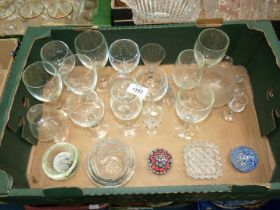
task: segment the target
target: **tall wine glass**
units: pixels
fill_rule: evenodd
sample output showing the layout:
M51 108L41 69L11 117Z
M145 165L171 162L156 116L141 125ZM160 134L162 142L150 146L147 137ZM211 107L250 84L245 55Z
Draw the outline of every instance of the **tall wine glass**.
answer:
M115 70L120 74L123 75L127 75L135 69L136 69L140 59L140 54L138 46L135 42L129 39L120 39L115 41L110 45L109 50L109 59L110 63Z
M143 122L147 129L147 134L156 134L155 128L158 127L162 119L163 112L161 106L155 104L154 102L159 101L166 94L168 87L168 79L167 75L164 70L160 68L160 64L164 59L166 54L164 49L161 45L154 43L148 43L143 46L140 51L141 53L141 57L145 65L143 69L139 69L135 77L138 84L144 87L148 88L148 92L144 100L148 101L148 103L143 109Z
M61 77L55 66L48 62L44 61L38 61L27 66L23 72L22 77L23 82L29 93L38 100L40 101L47 102L53 102L57 101L62 91L63 85Z
M97 74L95 68L94 68L91 60L88 56L80 54L74 54L72 55L67 57L61 64L59 68L60 73L61 73L64 84L66 85L68 89L76 94L82 95L85 91L88 91L88 89L95 89L97 81Z
M74 93L71 94L68 99L68 104L69 114L72 121L76 124L82 127L87 127L91 128L91 130L95 138L100 139L104 138L107 135L109 126L107 123L102 123L102 120L104 116L104 104L102 100L98 94L93 90L92 89L83 93L83 95L78 95Z
M36 138L40 141L44 142L48 142L53 140L56 142L61 142L66 140L68 136L68 129L64 122L60 117L59 119L59 114L53 109L43 104L36 104L29 108L28 112L27 113L27 118L31 132L35 138Z
M200 52L195 52L195 51L191 49L186 49L188 50L183 50L179 55L174 66L173 75L172 73L174 83L180 88L183 87L189 89L190 89L197 85L200 81L202 77L204 64L205 64L205 60L203 56Z
M140 127L138 123L136 121L137 118L141 112L142 108L142 99L139 97L135 95L128 92L127 90L130 84L136 82L132 78L127 76L123 76L114 82L111 88L110 102L110 106L113 113L117 119L124 122L124 133L123 131L124 136L131 138L136 136Z
M214 101L214 95L211 89L209 89L207 85L200 84L191 89L181 88L177 94L175 105L177 115L184 123L183 125L179 123L179 125L176 120L173 125L173 130L175 135L179 138L184 140L191 139L196 133L198 129L196 123L200 122L206 119L211 112Z
M212 28L210 28L202 31L199 35L195 43L194 50L197 52L199 52L204 56L205 60L205 64L208 66L212 66L220 62L225 55L229 45L229 38L226 33L221 30ZM197 59L199 60L199 58L197 55Z
M108 82L106 77L103 72L105 66L107 62L109 54L108 51L108 46L105 38L101 32L94 30L96 31L86 31L79 34L75 39L75 48L77 53L86 55L92 59L93 64L97 71L98 75L97 91L105 91L108 87Z
M72 55L72 53L71 51L65 42L57 40L52 40L54 41L50 41L43 45L43 46L40 51L40 55L42 60L45 61L47 61L51 63L57 67L58 69L61 64L68 56Z

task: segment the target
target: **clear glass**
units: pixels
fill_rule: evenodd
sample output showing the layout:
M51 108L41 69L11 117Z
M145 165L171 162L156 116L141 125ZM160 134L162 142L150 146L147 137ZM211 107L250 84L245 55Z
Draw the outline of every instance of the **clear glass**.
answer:
M195 43L194 49L196 52L200 52L204 57L205 61L206 66L212 66L220 62L225 55L227 51L229 44L229 38L226 33L221 30L212 28L210 28L202 31L199 35ZM199 59L198 55L196 59Z
M224 119L229 122L233 122L236 121L235 114L235 113L239 113L244 111L245 110L248 103L248 97L246 95L242 94L237 94L239 95L235 95L232 100L228 103L228 109L224 111Z
M186 171L188 175L195 179L216 179L221 176L222 176L223 172L222 161L221 155L219 149L217 145L211 143L195 141L190 144L186 145L184 151L184 156L186 168Z
M38 100L40 101L47 102L52 102L57 101L62 91L63 85L61 77L55 66L48 62L44 61L40 61L33 63L26 67L22 75L22 79L24 84L30 94Z
M159 125L163 116L162 108L159 106L154 104L154 102L158 101L163 98L167 91L168 87L168 79L167 75L164 70L159 67L161 63L165 57L166 53L163 47L156 43L148 43L143 46L140 51L141 53L141 57L144 63L144 68L139 69L135 77L138 84L144 87L148 88L148 93L143 99L149 102L143 109L142 113L144 126L147 128L147 134L156 134L156 129Z
M88 158L87 166L87 170L89 178L96 184L102 187L117 187L125 184L131 179L134 174L135 165L134 160L134 155L132 150L125 144L121 141L116 139L111 139L113 140L107 139L109 140L104 140L99 142L95 144Z
M20 32L21 30L19 27L20 24L16 24L15 20L17 16L16 10L17 11L16 1L14 0L7 0L5 1L1 1L0 4L0 20L4 21L3 22L0 27L1 27L4 33L8 35L12 34L16 34Z
M115 41L110 45L109 50L109 59L110 63L115 70L120 74L125 75L127 75L133 71L137 66L139 62L140 58L140 54L138 46L135 42L129 39L120 39Z
M124 130L123 132L124 136L131 138L135 137L138 134L140 126L139 125L136 121L137 118L141 112L142 108L142 99L136 95L132 94L127 91L128 88L131 83L135 83L135 80L131 77L125 76L121 76L116 80L112 86L111 90L110 101L110 106L112 111L116 118L123 122L124 124L123 128Z
M76 94L81 95L86 91L88 91L88 89L95 89L97 81L97 74L95 69L91 60L88 56L80 54L74 54L72 55L67 57L61 64L59 68L60 73L61 73L64 84L66 85L68 89Z
M176 112L178 116L184 123L183 125L174 120L173 128L174 134L179 138L185 140L191 139L196 133L198 129L197 128L196 123L200 122L206 119L209 115L212 109L214 102L214 95L212 91L207 85L200 84L191 89L181 88L177 94L175 105Z
M43 104L37 104L35 105L30 107L27 113L27 118L32 135L40 141L45 142L53 141L58 142L66 141L66 140L68 136L68 129L64 122L59 116L58 112L56 110L49 107Z
M61 0L57 1L55 1L48 5L47 10L47 14L49 18L49 21L54 22L58 22L64 24L70 24L74 22L76 14L75 13L74 5L69 1Z
M189 89L190 89L197 85L200 81L202 77L203 71L203 69L205 62L203 55L199 52L195 52L195 51L191 49L187 49L187 50L182 51L179 55L174 66L173 75L172 73L174 83L180 88L183 87Z
M54 40L49 42L48 42L45 44L43 46L40 51L40 55L42 60L45 61L47 61L51 63L57 67L58 68L65 59L71 55L73 54L67 45L67 44L62 41Z
M93 134L94 138L98 139L102 139L103 138L107 135L109 126L107 123L102 123L102 120L104 116L104 104L100 96L93 90L88 90L88 91L83 94L84 95L79 95L72 93L68 98L68 108L70 115L71 120L76 124L82 127L90 127Z
M97 71L98 75L97 91L102 91L100 92L107 90L108 86L108 80L104 74L103 75L104 68L107 62L109 54L108 51L108 46L105 38L101 32L95 30L93 31L87 31L80 33L75 39L75 43L74 41L76 51L77 53L86 55L92 59L93 64Z
M73 176L77 170L79 163L79 151L74 145L67 143L62 142L64 143L58 143L51 146L50 146L44 154L42 160L42 167L45 174L51 179L59 181L60 180L66 180Z
M247 76L247 70L244 66L238 65L236 66L234 66L233 71L234 71L235 79L236 83L243 83L245 80Z

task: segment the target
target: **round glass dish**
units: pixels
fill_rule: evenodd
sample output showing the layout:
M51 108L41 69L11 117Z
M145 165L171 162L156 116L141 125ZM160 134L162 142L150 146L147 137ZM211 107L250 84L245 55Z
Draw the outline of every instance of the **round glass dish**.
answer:
M42 162L42 167L45 174L50 178L54 180L64 180L68 179L74 175L79 164L79 152L77 148L71 144L62 142L64 143L58 143L53 145L48 148L43 157Z
M125 144L121 141L116 139L106 140L101 141L94 146L88 158L87 166L87 170L89 178L96 184L102 187L117 187L126 184L131 178L133 176L135 167L133 151Z

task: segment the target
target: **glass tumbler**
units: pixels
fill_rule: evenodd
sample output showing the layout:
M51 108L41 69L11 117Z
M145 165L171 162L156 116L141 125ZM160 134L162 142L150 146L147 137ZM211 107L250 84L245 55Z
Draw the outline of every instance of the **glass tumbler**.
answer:
M181 88L177 94L175 105L176 112L178 116L184 123L183 125L174 120L173 129L175 136L183 140L187 140L190 139L197 133L198 129L196 124L206 119L209 115L212 109L214 102L214 94L211 89L207 85L200 84L191 89Z
M80 54L74 54L72 55L67 57L61 64L59 68L60 73L61 73L64 84L66 85L68 89L76 94L82 95L83 93L89 89L95 89L97 81L97 74L95 69L91 60L88 56Z
M48 62L44 61L38 61L27 66L23 72L22 77L23 82L29 93L38 100L40 101L47 102L52 102L57 101L62 91L63 85L61 77L55 66Z
M86 55L92 59L93 64L97 71L98 75L97 91L105 91L108 86L108 82L106 76L102 73L107 62L109 54L108 51L108 46L105 38L101 32L94 30L96 31L87 31L80 33L75 39L75 43L74 41L76 51L77 53Z
M186 49L188 50L183 50L179 55L174 66L173 75L172 73L173 80L178 87L180 88L184 87L185 88L190 89L197 85L200 81L202 77L204 64L205 64L205 60L203 56L200 52L195 52L195 51L191 49Z
M87 167L88 176L93 182L102 187L117 187L125 184L133 177L135 167L133 151L125 144L121 140L113 139L106 139L95 144L88 158Z
M202 31L199 35L195 43L195 44L194 48L195 52L199 52L204 56L205 60L205 64L208 66L212 66L220 62L225 55L227 51L230 42L229 38L226 33L221 30L212 28L210 28ZM199 56L196 56L196 59L199 60Z
M139 96L129 93L127 90L130 84L135 83L135 80L130 77L121 77L113 83L113 85L111 89L110 102L110 106L112 111L116 118L123 122L124 122L123 131L124 136L131 138L135 137L138 134L140 126L136 121L137 118L141 112L142 108L142 100Z
M66 140L68 136L68 129L64 122L60 117L59 119L59 114L53 109L43 104L37 104L31 107L30 107L27 113L27 118L32 135L40 141L44 142L48 142L53 140L56 142L61 142Z
M65 42L57 40L53 40L53 41L48 42L41 48L40 53L41 58L43 61L47 61L51 63L57 67L58 69L61 64L68 56L72 55L72 53L71 51Z
M91 128L91 130L94 136L94 138L101 139L105 137L107 135L109 126L107 123L102 123L102 120L104 116L104 104L100 96L93 90L89 90L83 93L83 95L79 95L72 93L68 98L68 108L70 115L71 120L76 124L82 127L87 127Z

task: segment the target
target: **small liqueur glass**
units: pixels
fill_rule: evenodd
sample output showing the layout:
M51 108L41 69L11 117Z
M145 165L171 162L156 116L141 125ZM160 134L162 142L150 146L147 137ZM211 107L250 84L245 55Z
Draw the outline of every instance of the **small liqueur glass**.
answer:
M246 95L242 94L237 94L239 95L235 95L232 100L228 103L228 109L224 111L223 115L225 120L229 122L233 122L236 121L236 116L235 118L236 113L239 113L244 111L245 110L248 103L248 97Z
M44 154L42 160L42 167L45 174L51 179L58 181L62 180L66 180L73 176L77 170L79 163L79 150L73 145L68 143L62 142L64 143L57 143L49 147L45 153Z
M247 70L244 66L238 65L233 67L233 70L235 78L235 83L236 81L234 92L235 95L240 95L245 94L246 88L246 80L248 73L247 75Z

